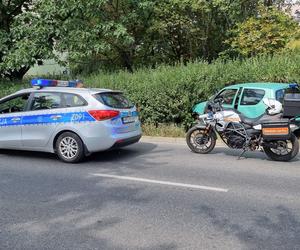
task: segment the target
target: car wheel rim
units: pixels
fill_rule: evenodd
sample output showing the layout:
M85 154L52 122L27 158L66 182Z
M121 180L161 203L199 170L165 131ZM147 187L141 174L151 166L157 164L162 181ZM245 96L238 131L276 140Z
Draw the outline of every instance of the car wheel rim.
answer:
M60 152L63 157L67 159L71 159L75 157L77 155L78 151L78 144L76 140L74 138L70 137L66 137L62 139L59 145Z

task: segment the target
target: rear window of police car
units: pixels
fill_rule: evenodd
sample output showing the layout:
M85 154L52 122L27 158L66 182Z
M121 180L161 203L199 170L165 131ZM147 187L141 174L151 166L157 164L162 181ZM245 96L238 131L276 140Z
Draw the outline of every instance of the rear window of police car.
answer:
M102 92L104 93L100 93L94 94L94 96L98 101L107 106L114 108L124 109L128 108L132 108L134 105L131 101L126 98L121 92Z

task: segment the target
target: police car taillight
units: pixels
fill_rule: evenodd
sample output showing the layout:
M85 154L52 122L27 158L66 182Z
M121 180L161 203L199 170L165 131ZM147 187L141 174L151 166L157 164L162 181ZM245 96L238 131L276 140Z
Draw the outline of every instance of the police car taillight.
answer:
M32 79L31 81L31 85L34 87L76 87L77 83L77 81L66 81L60 80L42 79Z
M120 113L119 111L113 110L92 110L88 111L91 116L98 121L106 120L111 119L118 116Z

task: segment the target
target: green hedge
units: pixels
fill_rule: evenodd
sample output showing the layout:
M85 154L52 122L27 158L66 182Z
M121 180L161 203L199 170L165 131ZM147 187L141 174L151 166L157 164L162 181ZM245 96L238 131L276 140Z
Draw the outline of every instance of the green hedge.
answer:
M155 69L141 69L132 74L125 72L121 72L113 74L100 74L89 76L84 79L88 86L102 87L116 89L125 91L128 96L141 107L141 117L143 122L154 124L162 123L171 124L179 124L187 127L192 122L191 109L197 102L205 100L223 87L231 84L245 82L300 82L300 53L290 53L269 57L259 57L241 61L237 60L224 62L220 60L210 64L203 62L199 62L191 63L185 66L179 65L174 67L168 66L161 66Z
M0 98L1 98L8 95L13 93L21 89L30 87L29 83L30 82L25 80L22 82L11 82L1 81L0 79Z
M92 87L110 88L124 91L132 100L140 106L141 110L141 118L144 123L158 124L161 123L182 125L186 127L192 122L191 109L197 102L205 100L226 85L244 82L300 82L300 53L296 53L283 54L270 57L259 57L241 61L237 60L224 62L220 60L210 64L200 61L186 65L168 66L160 66L155 69L142 69L138 70L133 74L127 72L111 73L101 73L83 78L87 87ZM11 93L23 86L24 85L1 84L1 96Z

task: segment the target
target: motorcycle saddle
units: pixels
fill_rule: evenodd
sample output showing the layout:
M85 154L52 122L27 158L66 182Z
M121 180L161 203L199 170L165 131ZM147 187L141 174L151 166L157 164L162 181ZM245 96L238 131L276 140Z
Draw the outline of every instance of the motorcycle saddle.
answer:
M256 125L258 125L264 122L269 121L277 121L282 119L282 114L270 115L269 115L265 113L260 116L256 118L249 118L240 113L239 115L241 120L243 123L248 125L252 127Z
M242 122L243 123L252 127L259 124L264 120L270 120L270 116L265 113L255 118L249 118L242 114L242 113L235 109L228 108L225 110L232 110L238 114Z
M239 114L239 116L242 122L248 125L253 126L260 124L263 119L264 121L264 118L267 119L266 116L266 114L262 114L261 116L254 118L249 118L243 115L244 114Z

